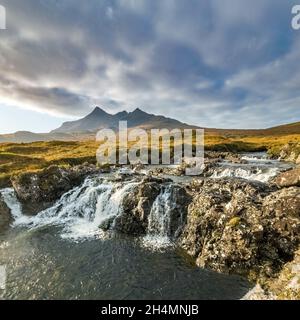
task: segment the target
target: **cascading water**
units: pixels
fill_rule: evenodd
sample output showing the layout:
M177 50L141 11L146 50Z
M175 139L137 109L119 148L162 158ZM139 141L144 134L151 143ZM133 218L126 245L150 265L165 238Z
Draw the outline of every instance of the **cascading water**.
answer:
M122 201L126 196L131 194L134 190L141 182L135 181L118 182L94 178L88 178L81 186L77 187L66 193L51 207L42 211L35 216L22 215L22 208L17 198L13 189L5 189L1 191L4 200L11 210L14 220L13 227L25 227L31 229L36 229L45 226L63 226L60 235L63 238L68 238L76 241L81 239L93 237L105 236L103 229L113 228L114 224L115 218L122 215L123 210ZM163 248L171 245L172 237L177 236L178 230L184 224L184 220L181 216L182 214L176 210L177 206L176 184L161 184L161 191L153 203L148 218L147 234L143 239L143 243L147 246Z
M177 236L178 230L172 230L172 217L176 209L177 205L176 197L174 194L174 185L170 184L163 187L160 193L154 202L151 209L150 214L148 218L148 222L147 235L143 238L143 242L144 246L155 248L153 249L168 247L172 245L172 237ZM179 218L181 220L176 228L181 228L184 222L181 214Z
M21 205L18 200L14 191L15 190L11 188L1 189L0 191L5 202L8 208L11 210L11 214L12 216L15 220L20 218L21 216L22 218L22 209Z
M229 177L232 178L242 178L247 180L258 181L265 183L268 182L282 171L292 168L292 164L281 162L277 160L272 160L268 159L266 153L256 153L252 154L245 154L240 159L246 161L246 163L242 163L234 164L236 163L223 162L219 168L214 171L211 177L216 179Z
M219 171L215 171L212 175L211 178L215 178L215 179L228 177L235 178L242 178L247 180L251 180L263 182L265 183L269 181L269 180L277 175L279 171L277 168L240 168L233 167L229 168L223 168L225 169Z
M22 214L21 206L16 197L13 189L5 189L1 192L6 203L10 209L15 220L12 226L20 226L32 228L36 228L48 225L63 225L62 238L68 238L77 239L96 236L102 234L100 228L102 224L116 217L123 212L121 203L124 197L134 188L138 185L138 182L128 182L125 184L115 182L91 179L86 179L84 183L79 187L77 187L66 193L51 207L41 212L35 216L26 216Z

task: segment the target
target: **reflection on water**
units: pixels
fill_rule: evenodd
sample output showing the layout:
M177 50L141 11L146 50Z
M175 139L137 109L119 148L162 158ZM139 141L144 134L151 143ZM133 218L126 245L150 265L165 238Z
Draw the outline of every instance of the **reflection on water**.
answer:
M62 239L57 233L57 227L44 227L38 229L26 230L18 228L9 230L6 234L2 234L0 242L0 265L6 265L7 275L7 283L4 299L240 299L249 289L249 283L240 277L222 275L197 268L179 252L172 248L163 252L148 250L139 244L141 240L112 235L106 240L94 239L77 243Z

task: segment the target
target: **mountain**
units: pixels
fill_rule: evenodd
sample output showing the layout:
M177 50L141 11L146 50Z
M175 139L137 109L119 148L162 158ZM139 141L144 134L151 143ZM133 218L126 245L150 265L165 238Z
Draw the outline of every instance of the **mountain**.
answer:
M80 133L95 132L101 129L108 128L117 129L120 121L127 121L128 128L133 128L138 127L148 129L155 128L159 129L166 128L170 129L177 128L196 128L195 126L191 126L173 119L155 115L147 113L138 108L132 112L128 112L124 111L113 115L106 112L97 106L92 112L85 117L81 119L75 121L67 122L63 123L61 127L52 131L51 133Z
M135 128L154 129L154 128L161 129L165 128L170 129L195 129L201 127L192 126L174 119L158 115L150 114L138 108L131 112L124 111L114 114L110 114L98 107L96 107L92 112L85 117L79 120L66 122L60 127L48 133L34 133L26 131L21 131L11 134L6 134L0 135L0 143L9 142L21 143L24 142L47 141L56 140L63 141L90 140L94 139L97 131L101 129L109 128L117 130L119 121L127 121L129 129ZM277 135L300 134L300 122L288 124L266 129L227 129L205 128L206 134L211 135L237 135L235 136L244 135L254 136L261 135Z
M95 131L100 128L107 128L111 126L115 121L115 117L112 115L106 112L98 107L96 107L93 111L85 117L81 119L74 121L67 122L63 123L61 127L50 132L53 133L67 133L82 132Z

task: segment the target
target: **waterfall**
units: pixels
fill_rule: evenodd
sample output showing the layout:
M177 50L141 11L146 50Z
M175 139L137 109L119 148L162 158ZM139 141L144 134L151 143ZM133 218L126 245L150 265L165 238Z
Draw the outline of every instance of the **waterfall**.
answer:
M12 217L15 219L17 219L21 217L22 215L22 208L20 203L18 200L14 191L15 190L11 188L8 188L0 190L4 201L9 209L10 209Z
M106 235L104 230L113 229L116 218L123 214L123 201L126 196L130 196L142 182L136 180L119 182L96 178L87 178L82 185L73 189L66 193L52 206L40 212L34 216L29 216L22 214L22 208L17 198L13 189L8 189L0 190L6 203L11 210L14 221L12 227L25 227L29 229L35 229L46 226L62 226L59 232L61 237L76 240L92 237L101 237ZM146 235L143 239L143 243L152 247L160 247L170 246L173 238L177 237L184 223L184 210L178 208L178 203L180 196L178 192L179 186L173 183L160 184L160 192L152 204L148 218L148 225L146 231Z
M176 197L174 194L174 185L170 184L162 188L161 192L153 203L148 220L147 235L143 238L143 242L144 246L154 248L154 249L167 247L172 245L172 238L177 235L178 232L184 222L182 216L180 216L180 222L175 225L176 230L172 230L173 215L177 207Z
M21 206L12 189L5 189L1 191L5 202L11 210L14 219L13 226L20 226L27 227L31 229L49 225L63 225L63 229L61 235L64 238L71 238L75 240L80 238L93 237L101 234L100 226L113 219L123 212L121 203L125 196L133 190L139 183L137 182L126 182L126 184L102 180L92 179L88 178L81 186L77 187L66 193L51 207L42 211L35 216L27 216L22 214Z
M171 219L170 214L174 205L171 195L172 195L171 186L169 185L163 189L159 195L154 202L152 206L148 220L148 233L153 235L157 235L162 237L166 237L170 236L170 227Z

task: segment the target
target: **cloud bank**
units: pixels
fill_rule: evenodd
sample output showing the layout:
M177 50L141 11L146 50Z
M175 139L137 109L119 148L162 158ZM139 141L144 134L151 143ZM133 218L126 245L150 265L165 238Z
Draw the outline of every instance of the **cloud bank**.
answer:
M117 112L124 109L131 110L138 106L148 112L167 115L189 123L211 127L251 128L268 127L276 124L300 120L300 74L299 70L300 52L300 32L291 29L291 11L294 1L286 0L191 0L187 1L171 0L91 0L87 1L65 0L1 0L7 11L7 30L0 32L0 103L14 105L39 111L76 117L83 116L96 104L111 112Z

